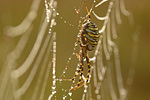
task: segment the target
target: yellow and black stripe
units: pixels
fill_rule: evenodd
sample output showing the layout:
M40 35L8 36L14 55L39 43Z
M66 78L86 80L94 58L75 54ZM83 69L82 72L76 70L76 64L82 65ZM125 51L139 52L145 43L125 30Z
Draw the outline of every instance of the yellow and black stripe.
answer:
M97 45L99 40L100 34L96 25L91 21L87 22L83 28L83 30L82 34L85 34L85 37L80 37L83 39L81 39L84 45L85 44L87 43L88 45L87 46L87 50L91 51L91 50L95 49L93 48L97 46L95 45Z

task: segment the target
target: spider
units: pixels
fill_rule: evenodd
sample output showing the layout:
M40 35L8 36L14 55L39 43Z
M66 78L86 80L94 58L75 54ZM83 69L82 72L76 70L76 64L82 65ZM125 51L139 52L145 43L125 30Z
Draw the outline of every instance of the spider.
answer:
M79 23L81 30L81 43L80 40L76 38L76 39L80 46L80 53L78 54L76 53L77 58L80 60L80 65L79 69L76 73L72 79L64 79L62 80L74 81L77 75L80 73L79 79L78 83L74 84L74 88L73 86L70 90L69 88L69 91L74 90L75 90L81 87L85 84L88 83L91 69L91 66L89 57L87 51L91 51L94 50L94 49L98 43L100 35L97 27L94 22L91 21L90 12L89 13L88 9L86 5L86 3L84 0L84 3L86 10L88 14L88 18L86 22L86 23L81 25L80 21ZM86 78L82 80L83 70L84 59L86 59L87 64L88 68L88 72Z

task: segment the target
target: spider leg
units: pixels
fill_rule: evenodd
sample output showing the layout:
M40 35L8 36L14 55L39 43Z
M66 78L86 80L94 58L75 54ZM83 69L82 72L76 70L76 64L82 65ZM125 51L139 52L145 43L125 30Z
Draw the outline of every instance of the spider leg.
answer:
M91 64L90 64L90 60L89 57L87 53L86 60L87 61L87 65L88 65L88 73L87 73L87 76L86 79L84 79L76 84L75 84L75 87L74 87L70 89L70 92L71 90L75 90L78 89L87 83L88 83L89 77L90 76L90 71L91 71ZM83 84L81 84L83 81L85 81ZM85 80L86 80L86 81ZM80 84L81 84L81 85ZM80 86L79 85L80 85Z
M83 47L81 46L85 46L89 43L88 42L84 45L81 45L81 42L76 38L79 43L80 46ZM80 21L79 20L79 25L81 29L82 32L83 32L83 28ZM85 33L81 33L83 34L83 37L86 42L87 40L85 34Z
M78 71L76 73L72 79L61 79L59 80L70 81L74 81L77 75L81 72L79 79L79 83L80 82L82 77L83 71L83 55L82 46L81 48L80 61L80 67ZM79 40L79 42L80 42L80 41Z
M84 65L83 60L83 50L81 49L81 51L80 56L81 54L80 64L82 64L81 71L79 79L79 83L78 81L77 86L81 85L80 84L81 79L83 74L83 63ZM80 47L82 48L84 47Z
M88 82L84 82L82 85L78 86L76 86L70 89L69 91L78 89L87 83ZM84 81L83 79L82 82Z
M83 55L82 46L81 48L80 61L80 67L78 71L76 73L72 79L61 79L59 80L70 81L74 81L77 75L81 72L79 79L79 83L80 82L82 77L83 71ZM79 40L79 42L80 42L80 41Z
M89 17L88 20L91 21L90 12L89 12L87 7L86 4L85 0L84 1L85 7L87 11Z
M82 45L78 38L75 37L80 46L81 48L82 46Z
M77 52L76 55L76 56L80 61L80 56Z
M82 56L83 51L81 49L80 62L80 67L78 71L77 71L75 75L72 79L72 81L74 81L77 75L81 72L79 79L80 82L80 77L82 76L83 70L83 54ZM81 46L81 48L82 48L82 47Z
M88 82L90 74L91 68L90 60L88 55L87 53L86 59L88 67L87 79L86 82Z
M75 88L80 86L78 85L80 85L82 81L81 81L83 73L83 64L81 70L81 71L78 83L75 85Z
M81 21L79 21L79 25L81 29L82 32L83 30L83 28L81 24Z

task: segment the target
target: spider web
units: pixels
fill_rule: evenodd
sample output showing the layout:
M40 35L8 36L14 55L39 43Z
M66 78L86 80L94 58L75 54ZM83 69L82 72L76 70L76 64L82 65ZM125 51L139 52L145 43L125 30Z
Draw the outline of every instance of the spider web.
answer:
M9 47L10 51L5 55L6 57L2 62L2 66L0 69L0 100L29 100L62 99L71 99L78 98L84 100L119 100L117 99L123 100L127 99L128 90L133 81L134 69L133 67L136 62L137 48L133 46L131 58L131 67L129 67L128 73L126 80L123 79L120 63L119 49L116 41L118 36L117 33L117 25L121 25L123 20L121 19L121 15L129 18L130 25L134 25L133 20L131 13L126 10L124 4L124 0L114 0L110 1L106 0L99 1L95 1L93 9L95 10L90 9L92 13L98 21L103 21L103 26L99 30L103 37L99 42L97 46L96 50L91 53L90 59L92 62L92 68L90 82L82 88L72 92L72 93L65 92L66 89L70 88L73 83L56 81L61 75L66 78L72 78L67 76L71 64L76 62L75 66L79 63L76 59L74 62L75 56L75 52L79 52L79 49L76 41L75 46L72 48L73 52L69 58L68 63L68 70L65 70L65 66L61 66L62 68L61 70L59 62L55 59L65 55L59 55L60 50L58 49L61 47L56 40L56 36L58 37L63 33L59 32L56 32L58 26L59 30L59 23L56 24L56 20L57 16L62 19L61 14L56 11L58 1L52 0L44 0L46 1L38 0L33 0L28 13L24 19L19 25L15 26L6 26L4 29L4 38L10 40L14 39L18 42L10 48ZM96 11L96 8L106 4L107 2L106 8L107 10L104 17L99 17L99 12ZM138 35L135 31L133 44L138 44ZM66 88L63 86L64 84L70 86ZM63 64L66 64L67 60L66 58ZM71 71L72 75L76 72L75 71ZM68 24L65 19L63 23ZM36 25L36 20L40 24ZM65 71L63 75L60 73L63 73L63 70ZM69 27L73 26L71 23ZM57 69L60 69L59 73ZM68 27L67 25L64 26Z

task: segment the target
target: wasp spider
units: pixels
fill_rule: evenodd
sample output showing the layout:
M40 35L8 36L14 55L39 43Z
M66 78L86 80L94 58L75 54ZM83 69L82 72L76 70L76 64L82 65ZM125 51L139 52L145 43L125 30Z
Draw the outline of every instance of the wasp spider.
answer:
M80 61L80 65L79 69L76 73L74 77L71 79L69 79L67 80L74 81L76 77L80 72L79 81L75 84L73 85L75 86L70 89L69 90L69 91L74 90L75 90L81 87L85 84L88 83L91 69L91 66L89 57L87 51L91 51L97 46L99 39L100 35L97 27L94 22L91 21L90 12L89 13L88 9L86 5L86 3L84 0L85 7L87 11L88 15L88 17L85 24L82 24L82 25L79 23L81 30L81 43L80 40L76 38L80 46L80 54L77 54ZM86 78L82 80L83 70L84 59L86 59L88 68L88 72ZM63 79L66 80L68 79Z

